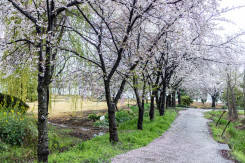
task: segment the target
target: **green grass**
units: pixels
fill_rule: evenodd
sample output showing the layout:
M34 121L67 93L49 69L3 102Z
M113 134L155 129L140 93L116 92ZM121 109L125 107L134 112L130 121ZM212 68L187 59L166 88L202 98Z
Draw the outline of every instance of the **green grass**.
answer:
M121 124L118 129L119 133L119 138L120 142L114 145L109 142L109 135L107 134L102 136L96 137L90 140L85 142L79 143L74 147L70 148L68 151L61 153L56 153L49 156L49 162L74 162L72 163L79 162L107 162L113 157L117 155L128 151L134 149L139 148L145 146L151 142L158 137L169 128L171 124L175 119L177 115L176 110L170 109L172 110L167 110L164 117L160 117L158 113L156 113L155 121L150 121L147 112L148 114L147 108L146 113L144 118L143 129L142 131L137 130L137 119L136 117L131 120L125 122ZM132 107L133 112L137 112L137 107ZM149 107L147 104L146 108Z
M25 122L25 125L29 127L25 131L26 133L23 139L23 143L20 145L14 145L9 143L5 141L0 137L0 158L1 162L32 162L36 160L37 159L37 155L36 151L37 147L37 125L36 127L37 122L35 118L33 116L27 115L23 115L20 122L17 118L13 124L13 119L12 121L8 121L8 126L12 125L16 125L15 126L21 122ZM81 142L81 139L70 136L67 134L71 131L68 129L62 129L49 125L48 124L49 138L49 149L51 154L53 153L57 153L62 152L73 146L78 143ZM8 114L1 115L4 113L0 113L0 126L1 124L1 119L5 118L9 116L9 118L13 118L14 113L12 116L7 115ZM13 133L15 132L11 127L11 132ZM1 133L1 129L0 127L0 131ZM6 124L6 119L5 122Z
M210 112L205 113L205 117L214 120L214 122L210 124L213 134L214 139L217 141L227 143L231 147L232 153L239 162L245 163L245 130L243 130L235 128L239 125L242 125L242 122L239 120L236 122L230 124L226 131L223 138L221 135L225 127L228 122L227 117L227 113L225 113L218 126L217 128L216 125L216 124L219 118L222 113L222 111L212 111Z
M244 115L244 110L241 110L239 111L238 112L239 115Z
M84 142L81 138L77 138L69 135L73 130L60 128L54 126L48 125L49 139L49 147L50 153L49 162L108 162L110 158L130 150L144 146L151 142L169 128L171 124L177 116L177 111L181 108L173 109L167 109L164 117L160 117L157 111L156 112L155 121L150 121L148 116L149 110L149 103L145 107L143 131L139 131L137 128L137 118L138 108L131 105L131 109L126 111L121 110L116 116L121 123L118 128L118 133L120 142L114 145L109 142L109 136L108 134L96 137L91 140ZM37 162L37 156L36 152L37 146L37 120L32 116L28 115L24 115L15 121L11 120L15 114L8 115L5 113L0 113L5 115L0 116L0 122L13 125L25 122L24 126L29 126L29 129L20 145L16 145L10 144L0 137L0 158L1 162Z

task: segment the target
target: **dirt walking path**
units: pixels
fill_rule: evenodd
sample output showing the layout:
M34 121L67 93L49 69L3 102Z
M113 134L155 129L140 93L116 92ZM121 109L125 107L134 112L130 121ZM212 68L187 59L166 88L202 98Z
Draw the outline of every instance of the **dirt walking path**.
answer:
M124 154L119 155L112 159L112 163L151 163L155 162L160 163L229 163L233 162L222 157L221 152L223 150L230 150L227 144L220 144L214 141L209 132L208 128L208 124L209 120L205 119L203 113L208 110L196 109L181 110L179 116L172 125L171 128L160 137L145 147L130 151Z

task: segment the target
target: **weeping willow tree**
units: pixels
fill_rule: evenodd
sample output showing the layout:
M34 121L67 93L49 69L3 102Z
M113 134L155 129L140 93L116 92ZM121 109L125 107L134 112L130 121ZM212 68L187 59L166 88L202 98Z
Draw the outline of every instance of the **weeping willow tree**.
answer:
M15 71L15 72L6 78L3 78L3 77L5 73L3 72L1 72L1 84L0 82L1 87L1 91L2 93L12 95L19 98L24 101L30 101L28 102L36 101L38 96L37 95L37 72L31 70L28 67L23 69L20 68Z

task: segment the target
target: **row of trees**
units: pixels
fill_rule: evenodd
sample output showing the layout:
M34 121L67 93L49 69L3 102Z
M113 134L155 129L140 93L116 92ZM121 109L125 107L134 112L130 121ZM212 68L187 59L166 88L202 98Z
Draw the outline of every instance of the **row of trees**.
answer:
M18 69L28 69L32 71L37 71L38 115L38 162L48 162L48 146L47 123L50 84L54 87L60 88L67 83L75 84L81 93L95 92L99 96L105 97L108 108L110 141L114 143L119 141L115 116L117 105L125 90L134 90L139 110L137 129L143 129L144 104L147 97L146 94L150 94L151 103L150 112L150 119L154 120L155 102L161 116L164 115L166 100L174 102L170 105L175 106L175 100L168 100L175 97L176 93L180 96L181 88L194 88L193 80L205 70L205 78L208 84L212 85L212 97L216 98L217 77L211 73L210 67L218 62L222 65L228 61L235 50L240 49L237 39L240 34L223 40L217 33L216 24L217 20L222 20L220 15L230 9L219 10L217 0L151 0L147 1L141 0L100 0L96 1L90 0L74 0L70 1L58 0L25 0L21 1L7 0L2 0L0 4L2 22L4 27L4 38L1 42L1 69L4 77L8 77Z

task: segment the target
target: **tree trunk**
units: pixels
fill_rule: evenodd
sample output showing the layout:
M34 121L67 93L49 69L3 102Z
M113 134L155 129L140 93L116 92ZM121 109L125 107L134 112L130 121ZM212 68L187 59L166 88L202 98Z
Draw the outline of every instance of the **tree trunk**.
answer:
M48 162L48 157L49 153L48 146L48 135L47 128L48 110L48 85L44 82L45 80L43 76L42 78L39 74L38 81L38 86L37 90L38 94L38 142L37 147L38 161L41 162Z
M177 91L178 97L178 105L181 105L181 94L179 90Z
M106 80L104 80L105 88L106 99L108 108L108 113L109 125L109 129L110 139L109 137L110 142L114 143L119 141L118 136L117 130L117 126L115 114L115 109L116 111L115 105L112 101L111 97L110 88L110 82Z
M160 94L160 100L161 98L159 110L160 116L163 116L164 115L165 107L165 102L166 90L166 86L163 86L163 88Z
M38 95L38 124L37 122L38 128L38 141L37 148L38 162L48 162L48 158L49 152L48 145L49 147L48 140L47 124L48 116L48 111L49 93L48 89L49 89L47 80L49 77L47 72L44 73L43 63L44 59L42 53L43 53L43 49L40 42L39 46L40 48L39 55L38 72L39 70L38 77L38 85L37 89Z
M143 102L141 106L139 106L139 110L138 121L137 126L139 130L143 130L143 125L144 111L144 105Z
M149 111L150 120L153 121L154 119L154 101L155 95L153 94L155 94L153 90L151 97L151 101L150 105L151 103L150 108L150 113Z
M166 108L171 107L171 95L169 95L171 94L167 95L166 102Z
M215 96L211 96L212 98L212 108L215 108L215 104L216 98Z
M238 115L237 106L235 99L234 91L233 88L230 87L230 90L232 98L232 108L231 106L232 110L232 114L233 112L232 116L232 120L234 120L238 119Z
M157 90L156 95L155 99L156 97L156 102L157 110L160 110L160 104L159 95L157 94L159 94Z
M133 84L134 90L136 97L138 107L139 111L138 116L138 121L137 126L139 130L142 130L143 128L143 124L144 108L144 97L142 98L142 102L141 102L138 90L138 85L139 87L137 79L134 75L133 80ZM143 91L143 96L144 94L144 89Z
M175 109L176 105L176 91L173 91L172 96L172 107L174 107Z
M229 85L228 83L227 90L227 105L228 109L229 119L232 119L232 111L230 101L229 87Z
M146 100L146 104L150 103L149 102L148 95L147 93Z

